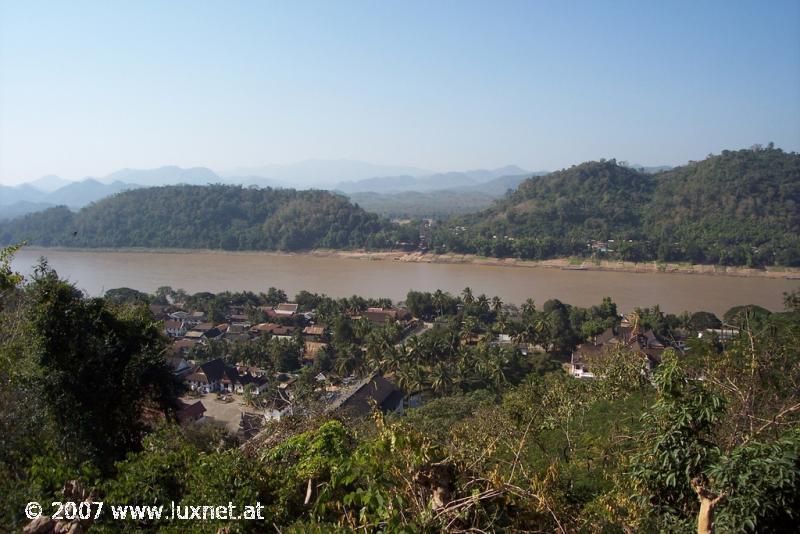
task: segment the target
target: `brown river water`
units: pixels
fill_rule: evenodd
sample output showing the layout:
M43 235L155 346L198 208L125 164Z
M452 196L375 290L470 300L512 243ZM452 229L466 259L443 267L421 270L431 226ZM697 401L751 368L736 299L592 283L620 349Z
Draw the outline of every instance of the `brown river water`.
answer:
M800 280L753 278L691 274L637 273L594 271L573 271L541 267L520 267L402 262L284 254L190 251L183 252L103 251L40 249L22 249L17 254L12 267L26 275L43 255L58 273L93 297L111 288L128 287L147 292L166 285L192 293L202 291L265 291L271 286L283 289L290 297L303 289L336 297L356 295L367 297L389 297L396 301L402 300L409 290L432 291L440 289L456 294L469 285L475 295L499 296L505 302L519 304L531 297L540 305L552 297L573 305L586 306L599 303L604 296L612 297L622 312L659 303L663 311L675 313L702 310L720 314L736 304L757 304L776 311L782 310L782 293L800 288Z

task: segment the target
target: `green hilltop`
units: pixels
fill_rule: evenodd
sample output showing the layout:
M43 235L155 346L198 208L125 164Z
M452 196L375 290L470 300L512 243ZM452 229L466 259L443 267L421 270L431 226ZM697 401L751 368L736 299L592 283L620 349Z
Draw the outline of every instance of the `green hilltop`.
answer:
M179 185L139 189L123 192L92 204L75 213L62 206L16 219L0 226L0 241L7 243L25 240L31 245L82 247L136 247L244 250L296 250L316 248L369 248L390 246L397 237L397 229L388 222L350 203L345 197L320 190L298 191L289 189L253 188L225 185L192 186Z
M485 211L453 219L431 234L431 245L439 252L473 253L490 256L544 259L552 257L598 255L633 261L653 260L738 265L800 265L800 156L770 147L730 151L660 173L650 174L619 164L614 160L588 162L523 182L518 189Z

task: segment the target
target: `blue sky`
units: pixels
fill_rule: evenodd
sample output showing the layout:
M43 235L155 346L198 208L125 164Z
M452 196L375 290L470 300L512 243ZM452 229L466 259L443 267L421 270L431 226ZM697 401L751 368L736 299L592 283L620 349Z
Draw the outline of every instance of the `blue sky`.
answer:
M170 164L210 167L217 170L318 158L344 158L420 167L441 171L517 164L530 169L555 169L590 159L614 157L643 164L677 164L731 148L772 141L786 150L800 150L800 1L650 2L601 1L503 2L202 2L42 2L0 0L0 183L18 183L51 173L72 179L103 175L122 167L145 168Z

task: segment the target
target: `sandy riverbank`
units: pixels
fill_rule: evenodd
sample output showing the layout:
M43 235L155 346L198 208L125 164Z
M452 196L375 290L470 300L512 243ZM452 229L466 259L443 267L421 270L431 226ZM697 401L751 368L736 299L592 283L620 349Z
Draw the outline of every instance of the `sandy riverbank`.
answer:
M219 254L262 255L330 257L369 261L381 261L477 265L522 268L548 268L568 270L603 271L641 273L664 273L782 279L800 279L800 268L771 267L766 269L759 269L683 263L631 262L574 258L561 258L546 260L523 260L511 258L495 258L464 254L441 254L395 251L350 251L323 249L299 252L259 251L229 251L214 249L125 248L121 249L100 248L82 249L59 247L50 248L29 246L24 248L31 251L42 251L43 256L47 250L99 252L139 252L173 254L187 254L196 253Z
M365 260L392 261L428 263L466 264L529 268L550 268L574 270L627 272L638 273L661 273L694 274L722 276L780 278L800 279L800 268L777 268L759 269L678 263L643 262L639 263L603 260L599 261L570 258L560 258L542 261L484 257L466 254L436 254L424 253L319 250L304 253L319 257L338 257Z

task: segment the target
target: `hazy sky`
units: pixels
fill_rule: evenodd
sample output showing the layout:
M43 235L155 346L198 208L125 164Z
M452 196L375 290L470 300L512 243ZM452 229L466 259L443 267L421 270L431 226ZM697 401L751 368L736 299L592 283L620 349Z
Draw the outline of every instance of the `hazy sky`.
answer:
M51 173L72 179L103 175L123 167L145 168L171 164L226 169L315 158L346 158L448 171L515 164L531 169L553 169L590 159L615 157L643 164L680 163L731 148L772 141L786 150L800 150L800 1L654 1L450 2L436 1L214 2L208 1L44 2L0 0L0 183L17 183Z

